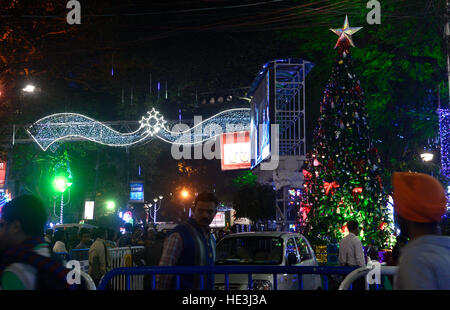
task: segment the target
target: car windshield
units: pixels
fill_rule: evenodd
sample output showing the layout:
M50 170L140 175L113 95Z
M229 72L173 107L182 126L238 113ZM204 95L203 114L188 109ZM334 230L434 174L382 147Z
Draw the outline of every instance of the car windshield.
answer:
M216 251L216 264L225 265L258 264L277 265L281 264L283 256L282 257L283 249L283 240L280 238L272 237L250 236L245 237L231 237L223 239L218 243Z

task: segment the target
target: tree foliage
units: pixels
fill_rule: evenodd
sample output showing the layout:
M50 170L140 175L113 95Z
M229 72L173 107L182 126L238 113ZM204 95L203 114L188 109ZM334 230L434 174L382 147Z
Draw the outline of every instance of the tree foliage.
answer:
M243 185L238 191L234 199L233 204L237 217L246 217L255 222L260 220L263 221L274 219L275 215L276 194L271 186L258 184L256 185Z
M369 10L364 1L355 1L347 3L334 14L324 8L320 9L321 14L312 14L308 19L310 27L301 28L280 32L280 37L297 46L297 53L303 57L314 62L316 66L309 76L307 84L308 91L307 108L309 115L307 119L307 131L312 133L319 114L319 102L322 95L321 91L329 74L333 57L333 47L335 43L335 35L327 28L339 28L346 14L352 26L364 26L353 38L357 47L351 51L356 65L355 70L365 91L366 105L373 140L387 169L383 179L388 191L391 187L390 176L393 171L414 171L439 174L439 165L422 165L419 155L425 146L434 150L436 163L440 163L440 147L438 143L438 120L436 112L439 99L443 104L448 102L446 75L445 40L442 39L445 21L445 1L424 1L420 0L400 1L382 1L381 10L381 25L368 25L365 18ZM326 1L330 8L336 8L340 1ZM308 138L308 148L312 146L312 134Z
M334 64L331 76L325 88L323 98L320 104L320 115L314 137L313 150L306 163L306 168L303 172L305 177L305 194L299 211L306 213L307 217L302 221L305 231L313 242L324 242L329 238L341 239L344 232L346 223L351 219L358 221L364 231L363 241L366 245L373 240L380 246L385 246L389 244L391 231L388 225L390 219L384 209L387 201L387 196L383 189L381 177L384 169L377 149L373 147L369 128L362 87L358 78L354 73L353 64L350 54L348 41L341 41L339 48L339 52Z

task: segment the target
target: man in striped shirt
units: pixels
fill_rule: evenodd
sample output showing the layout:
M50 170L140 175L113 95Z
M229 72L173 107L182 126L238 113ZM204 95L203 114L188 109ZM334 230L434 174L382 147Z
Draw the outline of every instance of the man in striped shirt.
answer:
M165 239L162 256L158 266L212 266L215 262L215 250L216 242L209 226L215 217L218 200L212 193L204 192L198 195L195 202L191 218L186 222L177 226L172 234ZM201 280L199 275L185 275L180 277L180 289L201 289ZM175 289L176 285L173 275L160 275L156 277L157 289ZM204 281L205 288L213 290L214 286L214 275L208 275Z

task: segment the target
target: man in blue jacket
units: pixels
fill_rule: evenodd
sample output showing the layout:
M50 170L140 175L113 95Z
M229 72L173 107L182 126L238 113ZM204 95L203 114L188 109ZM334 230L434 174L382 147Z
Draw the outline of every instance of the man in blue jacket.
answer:
M178 225L170 236L166 238L159 266L213 266L215 262L215 252L216 242L209 226L216 215L216 210L218 203L217 198L212 193L205 192L198 194L192 211L192 215L185 223ZM186 290L193 289L201 289L200 275L185 275L180 277L180 289ZM176 288L173 274L157 276L157 289L174 289ZM205 288L210 290L214 289L214 275L207 275L204 284Z

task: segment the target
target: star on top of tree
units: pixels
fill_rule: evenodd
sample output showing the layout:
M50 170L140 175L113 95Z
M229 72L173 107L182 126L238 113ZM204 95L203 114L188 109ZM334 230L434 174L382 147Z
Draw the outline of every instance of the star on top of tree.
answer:
M343 28L335 29L329 29L334 33L339 36L339 38L334 48L336 49L336 47L340 46L343 42L347 40L353 48L354 47L355 47L351 36L361 29L363 28L361 27L350 27L349 24L347 14L346 16Z

